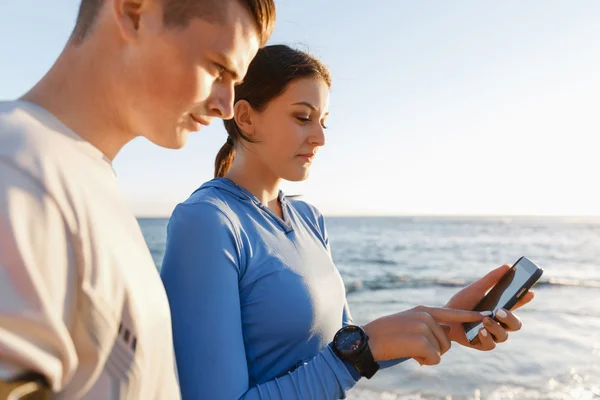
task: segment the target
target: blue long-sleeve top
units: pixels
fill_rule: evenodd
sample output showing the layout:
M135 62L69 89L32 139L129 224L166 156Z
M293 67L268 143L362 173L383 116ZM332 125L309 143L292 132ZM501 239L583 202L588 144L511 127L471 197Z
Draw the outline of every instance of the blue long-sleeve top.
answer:
M358 376L355 369L337 357L329 345L337 331L344 325L351 323L342 279L332 260L324 220L316 209L303 201L287 198L280 192L283 220L262 204L247 190L224 178L219 178L206 183L175 209L168 224L167 245L161 272L171 308L174 342L181 391L184 399L345 399L345 392L356 384ZM399 360L382 366L395 365Z

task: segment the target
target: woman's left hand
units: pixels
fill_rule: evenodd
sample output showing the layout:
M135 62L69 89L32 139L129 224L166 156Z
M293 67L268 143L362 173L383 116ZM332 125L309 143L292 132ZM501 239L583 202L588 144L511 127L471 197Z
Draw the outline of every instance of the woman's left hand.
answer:
M497 343L505 342L508 338L510 332L520 330L522 325L520 320L511 312L507 310L500 310L496 313L496 317L502 324L488 317L484 321L484 327L479 334L479 342L475 344L470 344L466 337L462 324L451 324L449 336L450 340L467 347L483 351L493 350ZM511 267L508 265L504 265L492 271L482 278L461 290L457 294L452 297L445 307L449 308L467 310L472 310L483 297L499 280ZM528 291L518 302L512 310L516 310L529 302L535 297L533 291Z

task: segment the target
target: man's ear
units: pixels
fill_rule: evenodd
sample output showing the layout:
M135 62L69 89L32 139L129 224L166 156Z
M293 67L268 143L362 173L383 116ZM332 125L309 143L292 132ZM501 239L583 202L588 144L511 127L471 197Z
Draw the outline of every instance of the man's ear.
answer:
M138 36L140 21L143 13L147 7L148 0L112 0L113 14L122 36L127 41L135 41Z

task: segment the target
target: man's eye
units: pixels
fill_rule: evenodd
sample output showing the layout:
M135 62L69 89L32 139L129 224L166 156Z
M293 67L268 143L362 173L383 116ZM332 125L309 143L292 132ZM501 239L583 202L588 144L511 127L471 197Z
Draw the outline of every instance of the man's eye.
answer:
M225 67L219 64L215 64L216 71L216 75L217 79L223 79L225 74L227 70Z

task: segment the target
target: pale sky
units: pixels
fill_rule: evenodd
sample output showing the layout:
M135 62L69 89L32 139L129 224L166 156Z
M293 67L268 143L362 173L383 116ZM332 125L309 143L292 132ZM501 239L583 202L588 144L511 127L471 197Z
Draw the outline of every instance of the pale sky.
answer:
M600 0L465 1L395 0L365 2L353 0L277 0L278 22L271 43L286 43L311 52L329 66L333 76L326 146L318 153L308 182L283 185L287 194L302 194L326 215L417 214L485 214L600 215ZM185 150L164 150L140 139L127 146L113 162L122 188L136 215L168 216L173 208L203 182L212 178L213 159L226 137L221 122L215 121L211 127L193 135ZM13 99L27 90L45 73L61 50L73 27L79 0L0 0L0 99Z

